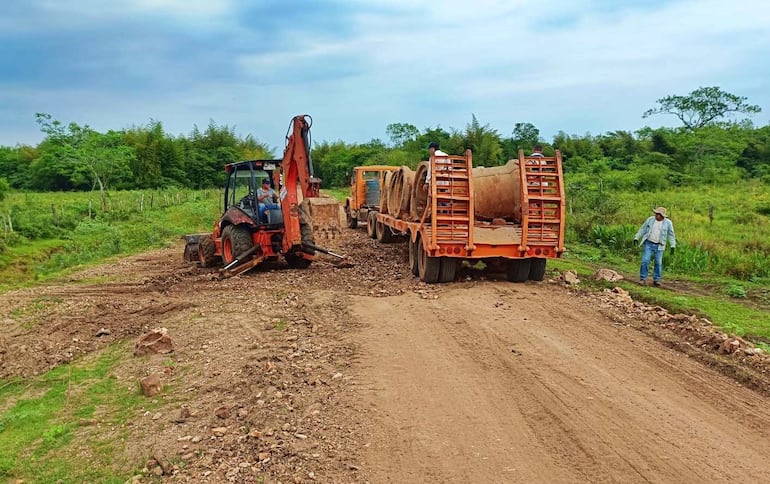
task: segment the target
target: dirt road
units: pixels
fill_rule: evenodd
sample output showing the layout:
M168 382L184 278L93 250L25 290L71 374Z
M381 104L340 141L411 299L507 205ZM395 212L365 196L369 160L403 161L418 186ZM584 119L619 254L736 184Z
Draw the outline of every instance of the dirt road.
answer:
M67 281L3 294L0 300L0 360L3 377L33 375L110 347L124 348L124 356L113 372L120 383L134 389L139 378L152 373L161 374L165 389L153 413L140 408L117 430L106 424L78 429L78 458L88 458L85 442L119 432L129 437L114 471L119 475L145 465L150 476L157 459L168 460L162 471L173 480L195 482L703 482L733 479L769 480L767 444L770 433L770 399L680 351L606 314L606 304L553 283L512 284L469 273L449 285L426 286L409 275L403 243L381 246L360 232L349 232L330 246L354 256L355 269L337 269L321 262L302 272L279 267L219 282L215 274L180 262L181 246L151 252L73 274ZM134 358L130 349L139 336L155 326L166 326L175 343L174 354ZM754 371L760 389L768 378Z
M711 482L739 478L760 482L770 478L767 456L770 416L767 399L736 385L728 379L624 326L617 326L570 295L553 287L488 283L481 287L450 290L434 301L426 302L410 294L391 298L357 300L352 310L359 320L372 322L357 336L361 346L360 404L372 414L368 457L374 482Z

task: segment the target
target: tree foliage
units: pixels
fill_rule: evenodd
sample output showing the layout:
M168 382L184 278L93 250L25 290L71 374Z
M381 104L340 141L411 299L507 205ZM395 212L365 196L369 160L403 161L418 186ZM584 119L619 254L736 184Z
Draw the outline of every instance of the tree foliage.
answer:
M694 129L645 127L635 132L613 131L596 135L559 132L548 142L542 138L537 127L526 121L515 122L510 136L505 137L472 114L470 121L461 129L432 126L420 129L407 122L389 124L385 128L390 143L374 139L367 143L321 142L311 147L315 175L323 179L323 187L347 186L353 166L377 164L415 166L428 158L428 145L435 140L446 153L461 155L467 149L472 150L475 166L495 166L517 157L519 149L529 154L536 144L541 144L546 155L561 150L565 171L572 179L609 189L657 190L671 186L728 183L739 178L757 178L770 183L770 126L756 128L750 123L721 123L708 116L692 117ZM0 147L0 175L12 189L57 190L98 190L102 193L110 189L186 187L205 188L221 186L225 176L223 165L237 160L275 157L269 147L250 135L240 138L232 127L211 122L203 130L195 126L188 135L170 136L159 121L103 134L75 123L63 124L44 113L37 118L46 139L36 146ZM731 107L715 109L723 116L738 108L753 112L758 110L741 98ZM710 99L722 99L719 88L700 88L689 101L705 96ZM659 101L663 104L678 102L676 95ZM701 106L696 103L679 106Z
M712 87L700 87L686 96L676 95L670 95L657 100L658 106L643 113L643 118L659 114L673 114L682 122L685 128L692 130L704 127L734 113L749 114L755 114L761 112L761 108L757 105L748 104L746 97L738 96L724 91L713 85Z

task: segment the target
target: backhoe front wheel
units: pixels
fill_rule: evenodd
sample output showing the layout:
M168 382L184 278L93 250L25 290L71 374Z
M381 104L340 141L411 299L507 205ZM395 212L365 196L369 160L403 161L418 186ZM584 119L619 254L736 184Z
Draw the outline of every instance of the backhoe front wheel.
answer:
M250 231L243 226L228 225L222 232L222 260L226 266L253 247L253 243Z
M216 247L214 240L209 235L201 238L198 244L198 253L199 263L201 267L212 267L216 265L219 259L215 257Z

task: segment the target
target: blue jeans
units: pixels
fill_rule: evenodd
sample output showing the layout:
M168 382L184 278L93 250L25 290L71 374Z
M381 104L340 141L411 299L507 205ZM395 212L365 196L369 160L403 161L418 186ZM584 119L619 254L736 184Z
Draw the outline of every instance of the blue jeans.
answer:
M258 207L259 215L259 220L263 222L267 220L264 217L265 211L270 210L277 210L281 208L280 204L272 203L266 203L260 202Z
M649 272L649 264L654 253L654 264L653 281L660 281L662 274L662 263L664 251L663 246L649 241L644 241L642 259L640 269L640 280L646 280Z

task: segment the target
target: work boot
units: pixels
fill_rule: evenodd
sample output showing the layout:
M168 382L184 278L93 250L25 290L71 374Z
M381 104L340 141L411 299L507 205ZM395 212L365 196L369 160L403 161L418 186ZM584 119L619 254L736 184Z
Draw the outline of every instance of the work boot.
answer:
M646 281L644 279L640 279L639 281L639 285L644 286L646 285Z
M661 283L658 281L654 281L653 284L656 287L661 287Z

